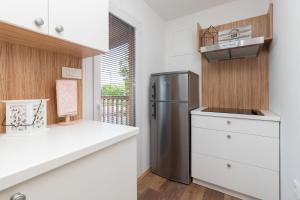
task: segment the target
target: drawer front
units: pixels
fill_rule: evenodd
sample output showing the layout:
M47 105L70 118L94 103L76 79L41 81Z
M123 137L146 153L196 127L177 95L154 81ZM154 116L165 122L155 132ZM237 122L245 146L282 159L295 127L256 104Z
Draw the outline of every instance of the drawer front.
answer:
M265 137L253 135L228 132L206 129L192 127L192 152L197 154L201 154L208 155L220 158L236 161L277 171L279 171L279 139L275 138Z
M265 121L256 120L242 119L229 118L219 117L203 116L197 115L193 115L192 118L192 126L194 127L210 129L216 130L227 131L243 133L272 137L279 138L279 122Z
M192 177L209 183L213 184L250 196L260 199L267 200L279 200L279 173L273 171L251 166L241 164L221 159L217 159L211 157L192 154Z

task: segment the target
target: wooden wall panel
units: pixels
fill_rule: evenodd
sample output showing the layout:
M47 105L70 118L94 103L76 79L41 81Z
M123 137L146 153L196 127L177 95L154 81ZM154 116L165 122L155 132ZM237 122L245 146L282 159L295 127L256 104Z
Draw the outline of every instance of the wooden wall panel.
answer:
M228 60L226 61L208 62L206 58L202 55L202 105L208 107L236 108L245 109L262 109L269 110L269 74L268 70L269 64L269 53L268 44L266 44L257 58ZM220 31L245 25L252 25L253 37L264 36L269 39L271 39L270 34L270 14L265 15L222 25L215 27Z
M0 42L0 100L25 99L33 99L46 98L50 99L48 103L48 124L53 124L58 122L59 120L56 109L56 100L55 81L62 78L61 75L61 67L66 66L70 67L81 68L82 64L82 58L60 54L44 50L37 49L4 42ZM76 119L82 119L82 81L78 79L78 115ZM2 123L5 113L5 106L1 102L0 107L0 120ZM1 125L0 132L4 132L4 129Z
M269 87L268 82L269 78L268 69L268 53L265 49L258 58L245 59L207 63L207 60L202 59L202 98L203 106L212 107L233 108L250 109L248 108L263 109L269 109Z

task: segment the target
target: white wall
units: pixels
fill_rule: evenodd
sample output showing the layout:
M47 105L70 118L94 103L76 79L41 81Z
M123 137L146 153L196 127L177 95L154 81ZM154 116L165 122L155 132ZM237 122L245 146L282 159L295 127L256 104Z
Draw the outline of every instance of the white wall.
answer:
M93 69L93 62L92 64L93 59L87 58L85 59L83 59L83 67L82 65L83 73L83 114L83 118L89 120L93 120L94 118L94 110L92 105L94 104L94 98L93 100L94 93L93 86L94 88ZM85 97L89 97L90 98L85 98Z
M218 25L259 15L267 13L269 0L238 0L209 9L173 20L167 22L166 27L166 67L165 71L180 70L191 70L201 75L201 55L198 53L197 22L203 27L207 27L211 25Z
M97 56L83 59L83 67L82 65L83 71L83 119L90 120L100 120L100 92L99 88L101 87L100 81L101 75L101 60L102 54Z
M137 60L136 67L136 105L137 103L136 118L137 125L140 129L140 134L138 137L138 174L142 173L146 170L150 168L150 156L149 115L148 111L149 105L148 97L150 74L160 72L164 70L164 43L164 36L165 22L142 0L110 0L110 12L136 28L136 56ZM92 62L90 57L83 62L87 64L91 69L93 66L89 66ZM87 104L92 105L92 99L88 98L85 102ZM93 64L97 71L99 68L99 62ZM84 77L88 82L93 77ZM87 70L87 75L89 75L91 71ZM87 94L89 85L87 82ZM86 118L90 117L87 112Z
M300 31L300 11L299 13L300 4L300 0L274 0L274 39L272 43L270 62L270 105L272 110L280 115L282 120L281 125L281 165L282 196L282 200L295 200L296 198L293 191L293 183L294 179L300 180L300 106L300 52L300 39L299 35Z

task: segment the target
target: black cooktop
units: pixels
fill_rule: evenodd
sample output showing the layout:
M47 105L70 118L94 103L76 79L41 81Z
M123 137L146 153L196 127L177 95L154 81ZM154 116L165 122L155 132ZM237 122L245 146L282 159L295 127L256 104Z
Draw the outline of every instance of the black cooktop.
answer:
M209 112L226 113L238 114L251 115L255 115L262 116L264 115L261 111L253 109L241 109L225 108L207 108L201 111L204 112Z

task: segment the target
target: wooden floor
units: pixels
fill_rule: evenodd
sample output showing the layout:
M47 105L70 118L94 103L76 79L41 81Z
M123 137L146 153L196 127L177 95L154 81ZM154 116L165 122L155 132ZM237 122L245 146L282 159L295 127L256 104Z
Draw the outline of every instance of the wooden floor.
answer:
M148 174L138 182L138 200L240 200L235 198L213 190L195 184L185 185L170 181L155 175L151 173Z

